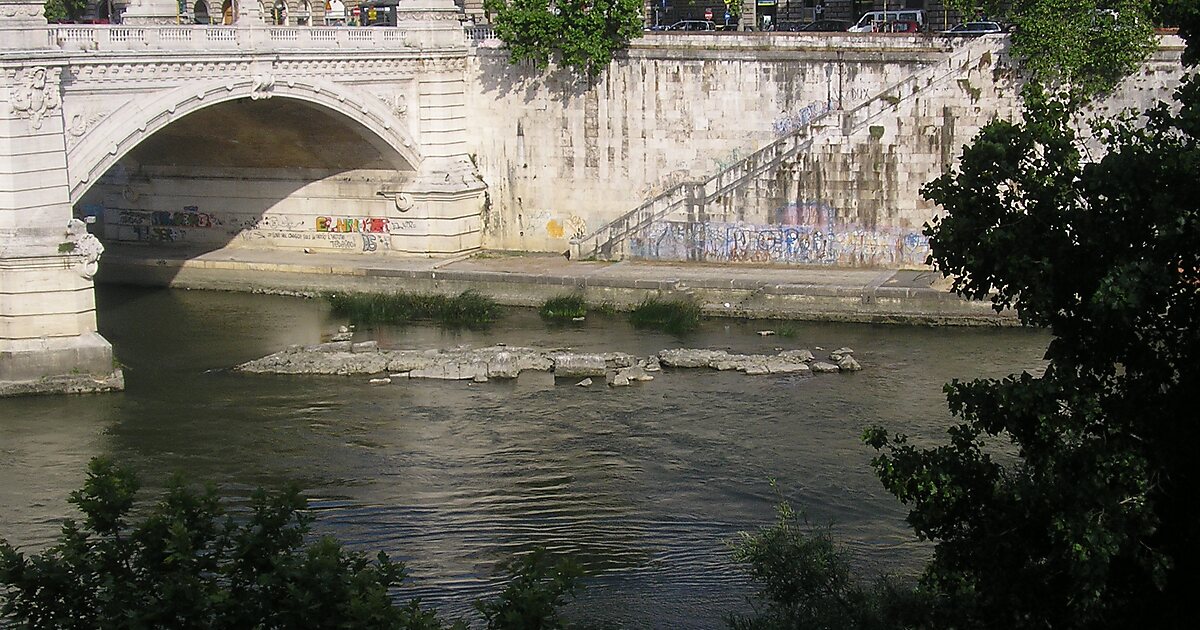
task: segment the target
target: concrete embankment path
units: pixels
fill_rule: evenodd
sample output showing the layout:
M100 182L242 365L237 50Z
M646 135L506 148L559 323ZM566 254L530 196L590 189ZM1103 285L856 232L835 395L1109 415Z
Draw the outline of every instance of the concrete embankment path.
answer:
M700 302L706 315L715 316L947 325L1015 325L1012 314L996 315L989 303L965 300L949 292L939 274L929 271L700 264L686 263L571 261L559 255L494 253L485 252L451 258L313 253L227 248L204 252L123 244L111 246L102 256L98 282L220 290L312 294L329 291L403 291L453 294L473 289L507 305L535 307L552 297L580 291L592 303L608 302L619 308L628 308L650 295L689 296Z

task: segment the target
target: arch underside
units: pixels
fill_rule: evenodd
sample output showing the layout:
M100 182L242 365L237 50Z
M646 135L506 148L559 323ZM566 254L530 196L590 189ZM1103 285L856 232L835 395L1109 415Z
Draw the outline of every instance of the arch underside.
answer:
M72 202L78 202L95 181L143 143L150 143L141 151L155 153L182 166L199 161L211 166L213 160L253 167L276 165L283 167L333 169L372 168L414 173L422 160L401 120L374 97L318 81L275 83L271 77L255 77L174 89L142 107L123 107L91 130L80 144L67 152ZM196 154L208 149L210 156Z
M363 253L452 253L479 247L481 187L464 186L459 191L433 192L414 183L423 164L399 117L376 96L334 91L327 86L275 82L269 77L257 76L251 81L174 91L148 106L106 118L68 156L76 214L94 219L97 234L107 243L133 242L208 251L227 247L286 248Z

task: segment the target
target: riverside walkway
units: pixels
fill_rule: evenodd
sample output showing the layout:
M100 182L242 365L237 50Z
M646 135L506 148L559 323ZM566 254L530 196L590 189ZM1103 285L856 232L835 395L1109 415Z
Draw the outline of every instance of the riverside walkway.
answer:
M571 261L558 254L485 252L451 258L346 255L227 248L205 252L131 245L113 245L102 255L98 282L200 289L305 294L333 291L405 291L453 293L474 289L506 305L535 307L551 297L579 291L592 303L608 302L619 308L628 308L649 296L689 296L699 301L706 316L946 325L1016 325L1012 314L996 315L989 303L965 300L947 291L948 282L935 272L924 270L888 270L851 268L720 265L689 263Z

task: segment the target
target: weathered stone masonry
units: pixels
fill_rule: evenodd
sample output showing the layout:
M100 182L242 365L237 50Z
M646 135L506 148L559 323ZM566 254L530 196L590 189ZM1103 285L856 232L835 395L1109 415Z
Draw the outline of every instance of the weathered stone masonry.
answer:
M656 195L684 181L699 181L790 135L803 135L802 150L777 160L729 192L711 196L700 217L691 203L641 226L614 253L652 259L828 264L893 268L921 264L927 251L919 229L936 211L918 195L920 186L950 168L966 143L991 119L1018 116L1019 81L1006 56L1004 37L961 40L899 36L758 36L688 35L638 41L594 86L508 66L502 50L479 49L468 109L481 130L471 138L482 177L489 184L489 203L484 215L485 247L564 252L573 237L589 236ZM1097 109L1104 112L1143 107L1170 94L1179 81L1179 38L1167 37L1157 56Z

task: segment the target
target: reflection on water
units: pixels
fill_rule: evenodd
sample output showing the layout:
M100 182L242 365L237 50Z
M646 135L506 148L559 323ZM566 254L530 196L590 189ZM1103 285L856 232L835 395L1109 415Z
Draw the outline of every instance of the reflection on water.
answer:
M620 389L574 387L575 381L528 374L514 382L471 383L418 381L371 387L364 378L255 376L230 373L226 368L292 344L314 343L340 325L320 302L279 296L99 287L100 328L126 367L127 392L94 396L0 400L0 533L17 545L44 546L71 511L65 499L82 481L87 460L101 454L133 466L153 493L171 472L184 470L192 479L216 482L229 499L243 502L253 488L298 481L312 501L318 531L333 533L357 550L382 550L408 563L414 580L406 590L450 615L469 615L469 602L496 590L495 563L537 545L577 556L592 573L574 615L615 627L718 628L722 612L742 606L747 585L728 560L728 543L738 532L770 522L775 498L769 479L815 523L832 523L864 570L906 572L918 567L928 550L914 542L903 522L904 510L881 488L867 466L872 452L858 441L862 428L875 422L919 436L938 437L949 420L940 386L953 377L997 376L1038 366L1047 337L1033 330L945 329L819 324L799 325L796 338L756 336L763 323L713 320L688 338L631 329L621 317L594 319L575 327L547 326L531 311L514 312L490 331L447 331L421 326L359 331L358 337L401 349L501 343L649 354L668 347L708 347L769 354L777 348L852 346L866 370L856 374L809 377L755 377L702 370L664 371L656 380Z

